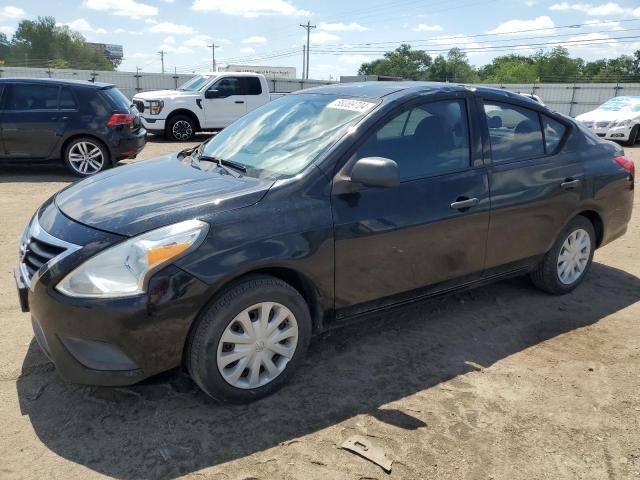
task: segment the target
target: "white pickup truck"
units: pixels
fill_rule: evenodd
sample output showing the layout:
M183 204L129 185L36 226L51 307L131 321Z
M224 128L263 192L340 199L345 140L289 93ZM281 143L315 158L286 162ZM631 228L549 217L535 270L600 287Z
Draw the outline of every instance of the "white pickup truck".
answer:
M265 77L261 74L242 72L218 72L196 76L184 84L177 90L150 91L136 94L132 100L141 115L143 125L150 133L166 135L170 140L181 141L189 140L200 130L221 130L245 114L269 102L271 98Z

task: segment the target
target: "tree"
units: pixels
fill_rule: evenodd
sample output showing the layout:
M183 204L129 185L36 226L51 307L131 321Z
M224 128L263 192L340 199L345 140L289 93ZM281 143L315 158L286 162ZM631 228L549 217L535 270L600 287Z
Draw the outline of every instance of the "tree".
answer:
M425 79L429 68L432 62L431 57L423 51L419 50L412 50L410 45L404 44L395 50L384 54L384 58L368 63L363 63L360 68L358 74L361 75L379 75L400 77L405 79L416 80Z
M578 78L584 66L584 62L581 58L572 59L567 49L558 45L552 49L548 54L541 51L535 54L533 58L537 68L540 81L547 82L572 81Z
M429 71L429 79L435 81L466 82L474 82L478 78L474 68L469 64L467 56L460 48L453 48L449 50L446 58L440 55L435 59Z
M486 65L479 69L478 73L481 80L488 83L527 83L536 82L538 78L538 72L535 63L531 57L513 54L494 58L491 63Z
M57 26L54 17L38 17L35 21L29 20L22 20L17 28L10 45L7 63L13 65L22 65L40 67L63 68L76 68L110 70L114 68L112 62L86 42L83 36L65 26Z

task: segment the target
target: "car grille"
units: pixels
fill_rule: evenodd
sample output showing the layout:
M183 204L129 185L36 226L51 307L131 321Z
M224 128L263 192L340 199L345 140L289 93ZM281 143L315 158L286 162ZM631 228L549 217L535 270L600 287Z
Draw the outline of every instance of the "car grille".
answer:
M63 241L52 236L42 229L39 224L37 218L34 218L23 237L23 240L20 246L20 270L25 281L30 286L42 274L44 270L60 260L81 248L80 246Z
M593 127L594 122L592 121L583 121L582 123L585 127L589 128Z
M595 122L595 126L598 128L605 128L609 126L610 122L608 121L602 121L598 122Z
M134 100L133 103L138 111L141 113L143 113L145 108L143 102L138 100Z

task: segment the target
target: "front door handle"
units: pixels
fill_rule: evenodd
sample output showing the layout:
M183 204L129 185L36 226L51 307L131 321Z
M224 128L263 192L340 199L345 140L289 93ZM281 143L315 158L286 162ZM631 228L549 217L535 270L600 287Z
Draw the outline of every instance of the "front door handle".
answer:
M473 198L459 197L456 201L450 204L450 208L462 211L474 206L479 203L479 198Z
M234 102L237 104L242 104L246 102L239 100L238 100Z
M562 189L567 190L571 190L579 186L582 180L578 179L573 179L569 178L560 184L560 185Z

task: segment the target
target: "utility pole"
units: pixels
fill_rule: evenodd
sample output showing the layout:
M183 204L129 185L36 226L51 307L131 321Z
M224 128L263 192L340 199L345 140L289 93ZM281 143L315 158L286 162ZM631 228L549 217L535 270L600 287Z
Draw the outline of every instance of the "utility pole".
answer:
M305 79L306 63L306 45L303 44L302 55L303 64L302 67L302 76L301 78Z
M211 45L208 45L208 47L212 49L212 72L215 72L216 70L215 51L216 48L220 48L218 46L217 47L213 41Z
M305 79L308 79L309 75L309 53L310 33L311 29L317 28L316 27L316 25L311 25L309 20L306 25L302 24L299 25L307 31L306 57L306 62Z
M163 74L165 73L164 60L164 56L167 52L163 50L161 50L157 53L160 55L161 61L161 66L162 64L161 70Z

